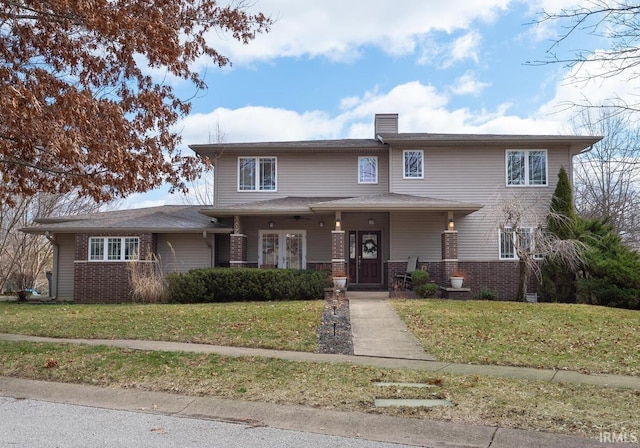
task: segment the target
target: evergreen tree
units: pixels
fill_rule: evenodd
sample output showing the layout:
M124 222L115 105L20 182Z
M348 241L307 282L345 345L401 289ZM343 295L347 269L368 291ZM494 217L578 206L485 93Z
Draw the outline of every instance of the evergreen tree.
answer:
M561 167L558 174L558 182L551 201L550 212L547 218L547 230L560 239L571 239L575 237L575 227L576 215L574 207L572 189L567 172L564 167Z
M585 255L585 265L583 275L577 281L577 302L583 303L632 309L640 309L640 255L624 245L621 239L614 231L612 225L605 220L579 218L577 222L580 237L589 247Z
M572 188L566 170L561 166L558 176L558 182L551 201L550 209L547 219L547 226L546 231L553 235L553 237L562 240L574 239L576 235L576 216L573 204ZM541 301L575 303L576 297L575 273L562 260L552 256L547 256L542 267L541 278L541 283L538 289Z

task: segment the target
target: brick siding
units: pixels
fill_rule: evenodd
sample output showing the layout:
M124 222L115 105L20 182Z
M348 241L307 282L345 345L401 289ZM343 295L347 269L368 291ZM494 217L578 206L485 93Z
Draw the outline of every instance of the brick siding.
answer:
M88 261L88 242L90 237L126 236L139 237L139 252L142 257L151 252L153 248L153 236L149 233L101 233L99 234L76 234L76 242L74 272L74 302L83 304L90 303L121 303L130 301L130 290L128 266L130 266L129 262L112 262Z

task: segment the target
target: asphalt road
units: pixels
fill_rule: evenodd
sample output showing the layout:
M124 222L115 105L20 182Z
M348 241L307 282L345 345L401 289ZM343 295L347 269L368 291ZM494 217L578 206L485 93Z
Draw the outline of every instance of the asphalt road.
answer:
M0 397L0 447L76 448L121 447L149 448L226 447L297 447L398 448L405 445L382 443L365 440L308 433L264 427L258 427L241 424L97 408L32 400Z

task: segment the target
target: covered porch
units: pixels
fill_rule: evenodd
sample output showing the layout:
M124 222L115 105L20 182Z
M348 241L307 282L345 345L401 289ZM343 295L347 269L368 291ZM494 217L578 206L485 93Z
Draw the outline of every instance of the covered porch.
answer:
M327 270L336 275L343 274L348 277L350 290L394 290L397 286L394 282L395 275L407 271L407 261L410 256L419 256L419 267L429 270L433 279L441 285L458 266L458 233L455 222L480 209L481 205L410 195L389 193L346 198L310 197L290 197L201 210L206 215L216 219L229 220L233 227L229 242L229 267L289 268Z

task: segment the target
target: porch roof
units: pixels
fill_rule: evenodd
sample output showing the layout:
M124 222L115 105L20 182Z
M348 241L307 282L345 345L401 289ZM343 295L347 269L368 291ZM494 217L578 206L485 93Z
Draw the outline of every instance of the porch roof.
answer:
M363 211L367 212L402 211L453 211L469 213L479 210L484 205L454 201L435 198L393 193L352 197L291 197L237 204L216 208L201 209L201 213L209 216L222 217L237 215L267 215L288 214L303 215L318 212L341 211Z
M231 233L231 227L212 222L210 218L199 213L201 206L177 205L166 205L166 206L110 211L79 215L44 218L35 219L37 225L21 229L24 232L42 234L47 232L56 233L119 232L185 233L199 233L205 231L212 233Z

